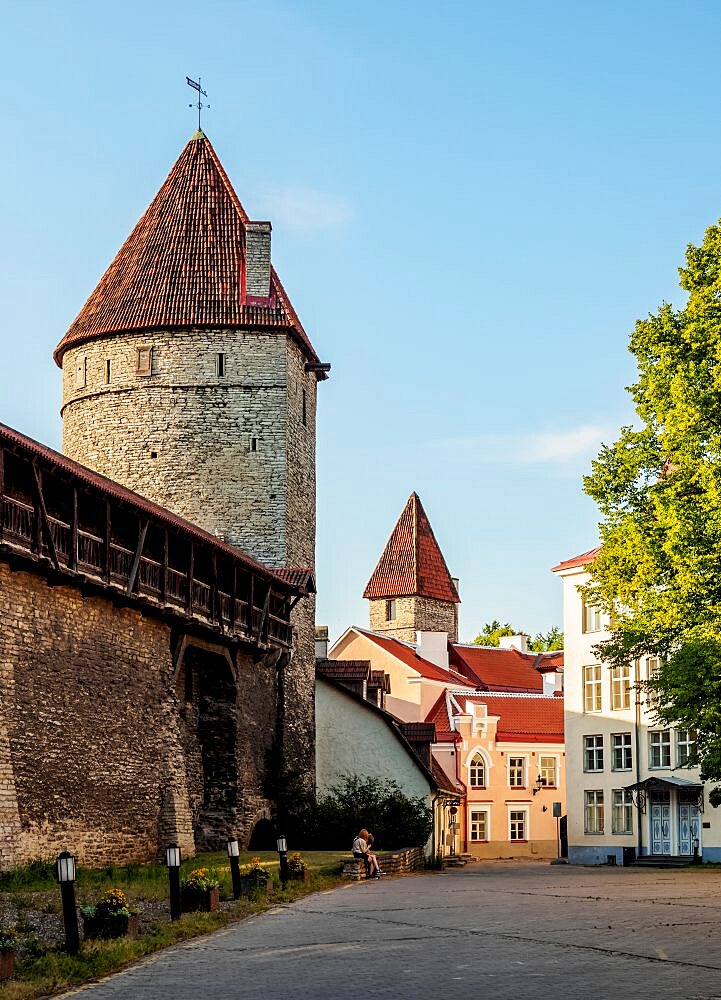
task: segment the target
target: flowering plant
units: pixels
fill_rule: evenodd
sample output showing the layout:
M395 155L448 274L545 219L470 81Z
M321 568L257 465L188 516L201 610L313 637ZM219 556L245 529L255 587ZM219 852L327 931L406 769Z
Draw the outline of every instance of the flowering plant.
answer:
M0 952L14 951L16 946L16 932L14 928L0 928Z
M95 915L100 918L109 917L129 916L131 912L125 893L120 888L111 888L106 891L98 902L95 907Z
M288 868L290 872L294 873L306 871L308 869L308 865L302 857L301 852L296 852L288 859Z
M259 855L252 858L250 863L244 866L244 874L260 879L266 879L271 878L271 874L266 865L262 863Z
M211 890L216 889L220 887L220 880L217 872L215 868L202 867L191 871L183 883L183 887L186 891L201 893Z

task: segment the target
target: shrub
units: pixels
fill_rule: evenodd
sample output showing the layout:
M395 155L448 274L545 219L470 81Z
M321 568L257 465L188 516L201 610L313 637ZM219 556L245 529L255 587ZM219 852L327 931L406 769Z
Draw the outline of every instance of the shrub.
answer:
M362 827L369 829L374 835L374 849L423 846L426 842L432 829L432 812L422 797L408 797L394 780L381 780L347 775L341 782L331 788L328 794L319 798L314 814L313 833L313 845L318 849L337 849L339 845L347 845L350 850L353 838Z
M183 889L187 892L201 894L220 887L220 879L215 868L204 867L192 870L183 883Z
M266 865L261 862L260 857L257 856L252 858L250 863L243 866L242 871L243 876L248 877L253 877L261 880L271 878L271 874Z
M0 928L0 952L13 951L16 947L16 932L14 928Z
M304 872L308 869L308 865L302 857L301 852L295 852L290 857L288 861L288 868L289 872L294 873Z

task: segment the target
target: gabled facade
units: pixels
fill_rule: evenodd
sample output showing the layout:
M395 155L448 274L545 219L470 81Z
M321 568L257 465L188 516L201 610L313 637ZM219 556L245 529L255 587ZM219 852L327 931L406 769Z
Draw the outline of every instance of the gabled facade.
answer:
M692 859L696 851L705 861L721 861L721 816L709 804L697 769L686 764L695 734L659 725L640 686L650 678L658 663L653 657L643 657L622 668L612 668L602 662L594 648L610 637L607 616L584 600L582 589L590 580L587 568L599 550L593 549L553 567L563 586L565 651L565 721L567 760L569 861L582 864L629 863L638 858Z

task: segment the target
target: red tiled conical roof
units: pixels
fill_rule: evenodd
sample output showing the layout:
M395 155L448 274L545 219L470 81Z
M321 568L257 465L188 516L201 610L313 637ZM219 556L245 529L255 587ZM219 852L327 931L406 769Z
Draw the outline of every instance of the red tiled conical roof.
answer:
M364 591L363 598L374 599L418 595L459 604L459 596L418 495L414 492L409 499L391 535L383 553Z
M161 188L119 252L53 354L59 366L66 348L111 333L157 328L188 328L196 326L274 328L286 330L298 339L312 363L319 360L273 268L268 302L248 304L244 300L245 250L245 228L249 220L209 140L199 129L187 144Z

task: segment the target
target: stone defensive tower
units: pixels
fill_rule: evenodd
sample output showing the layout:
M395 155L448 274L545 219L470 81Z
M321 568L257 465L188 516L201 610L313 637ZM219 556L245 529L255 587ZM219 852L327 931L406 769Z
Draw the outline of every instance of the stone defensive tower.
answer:
M387 543L383 553L362 595L369 600L370 626L372 630L386 633L403 640L415 642L417 631L447 631L450 641L457 642L459 597L456 581L451 576L418 495L414 492L410 497Z
M249 220L208 138L199 129L190 139L161 188L54 352L63 374L63 451L70 457L145 496L239 548L267 566L282 569L290 581L313 573L315 556L316 488L315 463L316 388L331 366L321 364L271 263L271 223ZM282 679L285 755L313 774L314 601L306 598L294 612L294 656Z

